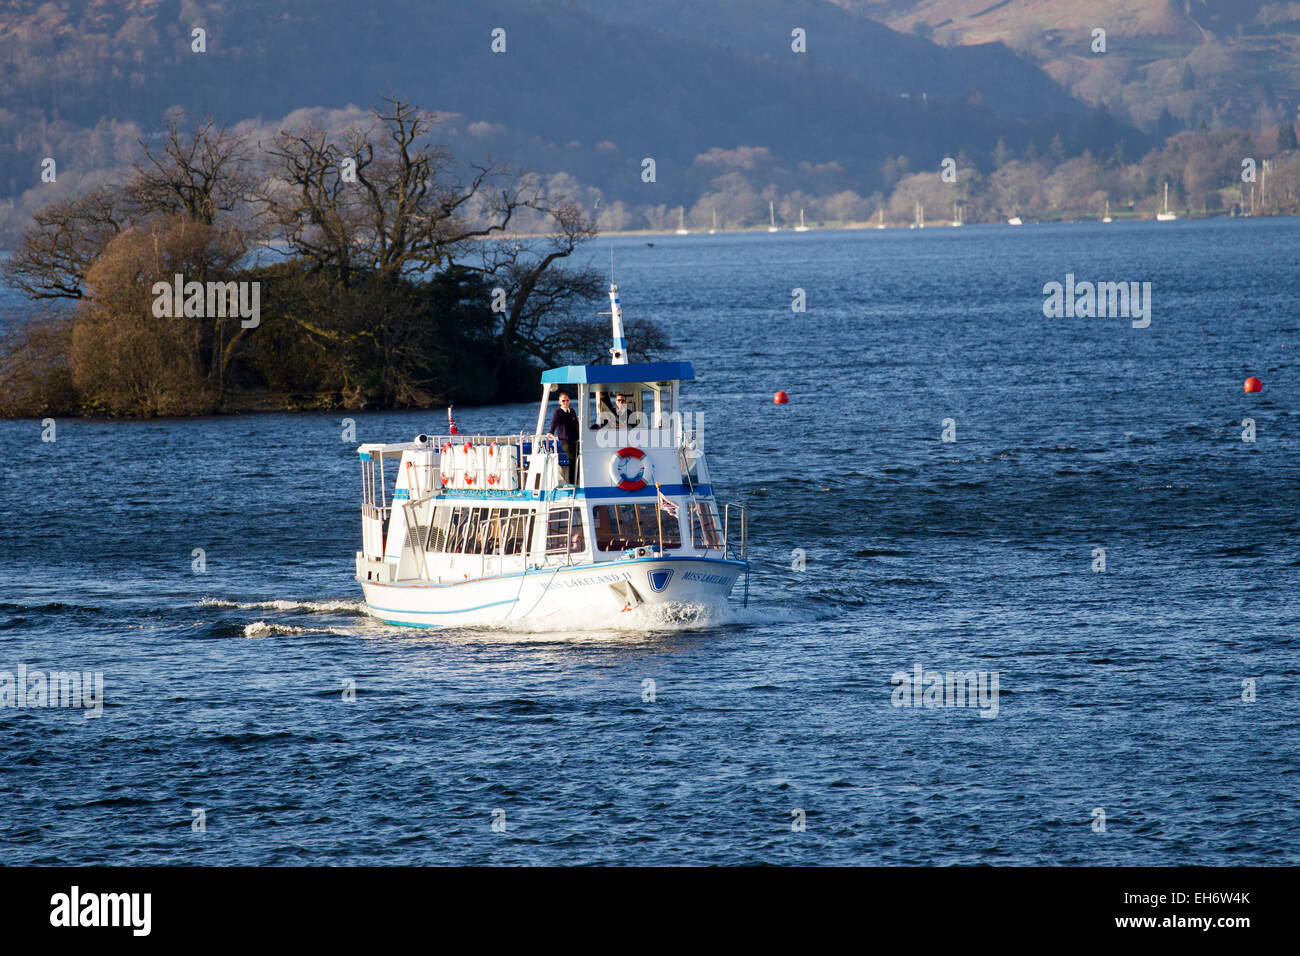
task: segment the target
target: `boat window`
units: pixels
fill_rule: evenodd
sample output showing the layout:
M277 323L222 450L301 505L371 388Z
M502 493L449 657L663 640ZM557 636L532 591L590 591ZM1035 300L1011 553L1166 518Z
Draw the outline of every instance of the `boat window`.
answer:
M442 506L435 509L427 540L427 550L433 552L468 554L522 554L526 549L533 525L534 510L527 508L499 508Z
M505 508L483 509L488 512L482 523L481 546L475 553L514 555L524 551L528 531L531 527L531 509Z
M603 427L617 423L617 395L622 394L628 395L629 409L626 421L628 428L644 428L650 426L654 410L654 391L647 389L639 390L632 386L614 385L607 387L601 394L603 400L598 401L597 394L594 390L590 392L588 401L589 417L588 428Z
M501 509L480 509L480 530L475 545L475 554L498 554L505 530L505 521L501 515Z
M532 532L533 522L533 513L531 509L511 509L503 543L503 553L507 555L521 554L525 551Z
M673 395L671 383L665 382L659 383L660 416L661 420L657 423L658 427L664 427L669 425L673 420Z
M457 508L454 518L453 531L449 537L448 550L453 553L469 553L473 536L475 512L473 508Z
M664 549L675 549L681 546L680 529L678 519L658 510L654 504L597 505L593 509L593 526L597 549L604 551L621 551L626 548L658 545L660 541L660 519L662 519L662 540Z
M585 550L585 540L583 533L580 508L564 508L557 510L552 510L549 515L547 529L546 553L551 554ZM574 537L575 533L579 536L575 543Z
M691 508L692 541L695 548L708 550L722 548L722 542L717 520L716 511L711 501L696 501Z
M450 522L452 513L455 509L449 506L439 506L434 509L434 513L430 525L426 545L426 550L432 552L441 552L447 550L448 527Z

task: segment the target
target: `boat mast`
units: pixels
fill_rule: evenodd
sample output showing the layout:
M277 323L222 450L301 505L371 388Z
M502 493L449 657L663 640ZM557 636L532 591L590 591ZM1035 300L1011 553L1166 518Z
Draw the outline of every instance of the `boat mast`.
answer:
M627 365L626 346L620 305L618 295L618 288L616 284L611 283L609 293L611 308L613 346L610 351L612 365Z

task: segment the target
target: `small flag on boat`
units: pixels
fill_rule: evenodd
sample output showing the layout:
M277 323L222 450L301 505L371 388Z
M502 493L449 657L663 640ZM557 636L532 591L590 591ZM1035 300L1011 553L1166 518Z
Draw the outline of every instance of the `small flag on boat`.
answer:
M452 415L452 406L448 405L449 434L455 435L460 433Z
M664 495L656 483L659 504L662 510L673 517L677 517L679 512L676 504Z

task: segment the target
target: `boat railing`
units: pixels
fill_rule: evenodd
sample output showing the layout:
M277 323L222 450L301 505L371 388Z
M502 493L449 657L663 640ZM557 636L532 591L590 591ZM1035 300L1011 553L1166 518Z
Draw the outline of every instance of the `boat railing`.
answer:
M500 435L472 434L463 433L439 435L425 435L423 445L438 450L445 444L462 445L468 442L474 445L509 444L523 444L532 442L539 437L530 431ZM541 438L545 441L545 434Z
M725 557L741 560L747 560L747 527L746 510L743 505L728 502L724 507L723 552ZM737 513L734 524L732 518L733 509Z

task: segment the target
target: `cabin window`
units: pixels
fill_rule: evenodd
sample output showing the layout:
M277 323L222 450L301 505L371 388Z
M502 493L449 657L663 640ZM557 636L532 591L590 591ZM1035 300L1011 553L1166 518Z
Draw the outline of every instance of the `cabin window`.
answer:
M533 513L531 509L511 509L503 541L503 554L509 555L522 554L527 550L533 527Z
M504 531L503 522L499 515L499 509L485 509L479 509L479 526L474 545L474 554L494 554L498 551L500 541Z
M647 389L641 389L628 385L611 385L598 395L595 391L590 392L588 404L589 412L588 428L608 427L618 423L616 398L620 394L627 394L630 407L625 423L629 429L651 427L654 409L654 391Z
M692 540L694 548L709 550L722 548L722 541L718 526L716 511L712 503L708 501L696 501L691 508Z
M627 548L659 545L660 541L660 519L662 519L662 542L665 549L681 548L680 528L677 518L658 510L654 504L596 505L593 509L593 528L597 548L602 551L621 551Z
M487 530L486 516L487 508L469 508L462 551L469 554L481 554L483 550L482 543Z
M673 420L674 409L673 404L673 394L671 382L659 383L659 421L655 422L656 427L664 427L669 425Z
M488 512L482 523L481 549L475 553L512 555L522 553L526 546L527 533L531 526L531 509L487 508Z
M441 506L435 509L427 540L427 551L462 554L512 555L525 553L531 535L535 511L525 508L497 508Z
M582 525L581 508L564 508L551 511L548 518L546 548L546 554L561 554L581 551L585 551L585 538Z
M447 544L448 528L453 510L450 506L440 506L435 508L430 524L426 545L426 550L432 552L442 552L447 550Z

